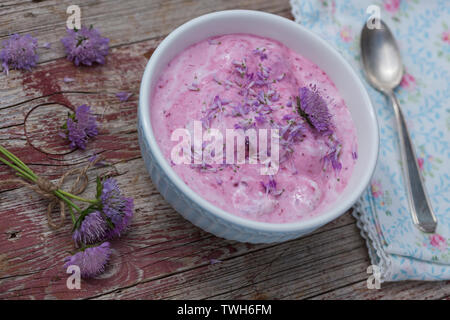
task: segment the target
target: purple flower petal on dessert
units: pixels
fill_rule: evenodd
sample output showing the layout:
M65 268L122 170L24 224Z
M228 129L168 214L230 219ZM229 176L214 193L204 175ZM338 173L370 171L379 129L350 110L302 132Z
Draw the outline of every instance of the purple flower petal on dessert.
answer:
M199 88L197 83L193 83L187 87L189 89L187 90L194 91L200 91L200 88Z
M128 101L128 100L133 94L134 93L124 92L118 92L120 93L116 93L116 97L121 101L119 102L124 102Z
M67 29L67 33L66 37L62 38L61 41L65 48L67 59L74 62L77 67L81 64L89 66L95 63L101 64L105 64L105 58L109 51L109 39L101 36L100 32L96 29L92 27L88 28L84 26L79 30Z
M195 169L202 173L208 172L212 172L213 173L217 172L217 168L216 168L209 164L205 163L200 163L202 164L192 164L189 166L193 169Z
M109 242L105 242L97 246L88 247L65 259L64 269L72 265L78 266L80 269L81 277L85 278L89 278L94 277L104 272L107 263L108 263L111 253L110 244Z
M244 59L241 61L233 60L232 62L233 66L234 64L235 70L240 76L243 79L247 72L247 65L245 59Z
M212 104L207 108L204 111L204 116L200 119L202 123L205 128L210 128L212 120L216 118L217 118L219 114L223 111L224 111L223 105L226 105L230 103L230 101L225 99L221 99L218 95L216 95L213 100Z
M244 105L243 105L240 103L236 103L236 104L232 106L231 115L232 116L234 117L241 116L248 114L249 112L248 106Z
M60 132L59 135L69 140L70 142L70 146L73 150L77 147L81 149L85 149L87 144L88 139L94 137L98 135L98 131L97 122L95 117L90 110L90 106L86 105L80 105L76 110L74 114L69 115L66 123L63 127L64 131Z
M335 140L333 144L330 148L328 153L324 157L323 159L325 164L330 163L332 167L335 171L340 171L342 167L342 165L340 161L339 160L340 152L342 147L341 143L337 140Z
M253 120L254 119L248 118L250 119L243 119L242 121L238 121L240 122L234 124L234 128L237 129L242 129L245 131L251 128L255 128L256 124Z
M269 176L269 181L266 183L265 184L262 180L260 183L266 193L266 194L270 194L274 196L278 196L282 194L285 191L283 190L277 190L277 184L273 176Z
M222 85L222 81L220 81L217 77L217 75L215 75L214 74L213 79L217 84Z
M0 61L2 65L4 73L8 74L10 69L26 70L30 71L32 67L36 66L38 59L37 49L38 45L37 39L28 34L21 36L17 34L13 34L7 39L1 42Z
M352 152L352 159L355 160L358 158L358 155L356 150L355 150L353 151Z
M283 73L275 79L278 81L282 81L286 75L286 73Z
M209 45L219 45L222 43L216 39L208 39L207 41Z
M268 57L266 52L266 48L257 48L252 51L253 53L254 54L259 56L261 60L261 61L267 59Z
M256 123L259 125L264 125L262 124L266 123L267 120L265 116L263 115L257 115L256 117L255 115L255 119L254 117Z
M299 88L299 95L297 98L297 109L300 115L306 119L309 124L319 132L323 134L331 134L332 130L331 129L331 115L329 111L325 101L317 92L310 89L306 87Z
M292 114L287 114L283 116L282 119L282 120L286 120L287 121L296 119L296 115Z

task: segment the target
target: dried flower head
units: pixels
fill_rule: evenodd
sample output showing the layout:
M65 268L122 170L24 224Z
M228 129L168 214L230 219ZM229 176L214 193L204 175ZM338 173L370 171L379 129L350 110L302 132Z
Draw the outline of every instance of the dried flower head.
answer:
M102 215L99 211L94 211L85 216L81 223L79 228L75 229L72 237L74 241L77 245L90 244L105 240L106 236L106 232L108 228L108 224Z
M62 127L63 131L60 132L60 136L69 140L70 142L70 147L74 149L74 148L78 147L85 150L87 143L88 139L94 137L98 135L98 129L97 122L95 117L90 110L90 106L84 104L80 106L76 109L75 113L69 115L66 123Z
M297 98L297 110L301 116L305 118L307 122L321 134L329 134L332 132L331 127L331 115L329 111L325 101L315 90L311 90L307 87L303 87L299 89L299 95Z
M113 227L107 230L107 239L118 237L124 232L125 232L130 222L133 215L133 210L134 204L132 198L127 198L123 196L116 182L113 178L103 180L100 198L102 205L104 215L108 218L113 225Z
M2 64L3 70L8 74L10 69L32 70L30 69L35 66L38 60L38 56L37 52L38 44L37 39L28 34L21 36L17 34L13 34L7 39L2 42L0 54L0 60Z
M104 64L106 55L108 54L109 48L109 39L101 36L98 30L92 27L87 27L83 26L80 30L74 29L67 29L67 36L61 39L61 41L65 48L68 60L73 61L77 67L81 64L90 66L94 63Z
M88 247L65 259L64 267L67 268L72 265L78 266L80 268L81 276L84 278L88 278L93 277L103 272L111 254L110 244L109 242L105 242L97 246Z

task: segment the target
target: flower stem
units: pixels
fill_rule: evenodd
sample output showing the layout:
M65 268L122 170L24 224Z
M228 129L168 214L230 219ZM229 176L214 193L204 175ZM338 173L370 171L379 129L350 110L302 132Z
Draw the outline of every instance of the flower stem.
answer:
M74 214L71 206L69 206L69 210L71 217L73 225L75 225L76 222L76 218Z
M0 147L0 152L2 153L18 167L20 168L34 178L37 179L37 175L24 163L16 156L5 148L1 146Z
M54 192L56 196L57 196L64 201L70 206L72 207L79 212L82 212L82 209L81 209L70 200L66 198L63 194L60 193L61 190L58 190L54 191Z
M16 171L16 174L23 178L25 178L33 182L37 181L38 177L33 171L16 156L10 152L4 147L0 146L0 152L12 162L0 157L0 161L2 162ZM55 191L54 190L54 194L66 203L69 207L73 207L75 209L79 212L83 211L79 207L70 200L66 198L65 194L69 194L59 189Z
M21 168L20 168L1 157L0 156L0 161L7 165L18 172L20 175L34 182L36 181L36 178L26 171L25 171Z
M88 199L77 196L67 192L60 189L58 189L59 192L64 195L73 199L80 201L89 203L94 204L98 203L99 201L95 199L93 200Z

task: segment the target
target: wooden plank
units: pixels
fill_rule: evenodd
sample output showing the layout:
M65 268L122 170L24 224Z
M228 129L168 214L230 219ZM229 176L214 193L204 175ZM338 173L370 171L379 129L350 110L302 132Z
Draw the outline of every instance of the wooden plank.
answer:
M232 258L224 258L222 262L201 267L168 277L160 278L128 288L116 291L98 298L115 299L181 299L207 298L222 299L251 299L274 298L281 299L291 291L294 285L302 288L301 299L308 295L308 290L322 292L322 286L329 284L334 285L335 281L325 282L323 275L327 274L331 280L340 277L352 270L352 265L363 264L361 268L365 270L365 250L361 240L354 231L355 225L345 223L339 226L322 230L301 239L274 246L264 248Z
M382 283L380 290L367 290L366 281L362 281L357 283L345 286L336 290L314 297L314 299L343 299L347 300L352 299L358 300L369 299L405 300L418 299L446 299L450 294L450 282L448 281L431 282L411 281L396 283Z
M262 0L215 0L201 1L179 0L129 0L125 1L117 0L98 0L96 1L79 1L82 17L82 23L87 26L92 25L99 29L103 35L111 39L111 46L115 47L151 39L160 39L164 37L176 27L193 18L210 12L233 9L249 9L265 11L290 16L290 8L287 0L280 1ZM46 42L50 43L52 50L39 49L41 61L53 60L64 56L64 51L60 40L65 34L67 16L66 11L68 6L74 4L72 0L46 0L48 1L35 2L29 1L25 2L19 1L0 7L0 40L13 33L30 33L39 39L42 43Z

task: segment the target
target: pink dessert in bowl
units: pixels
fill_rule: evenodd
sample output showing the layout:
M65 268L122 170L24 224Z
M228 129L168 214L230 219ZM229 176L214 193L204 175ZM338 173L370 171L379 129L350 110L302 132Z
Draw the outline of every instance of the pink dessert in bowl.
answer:
M150 112L156 139L167 161L171 162L173 169L191 189L213 204L235 215L254 220L273 223L283 223L307 219L321 214L327 206L334 202L347 185L357 158L357 146L356 131L350 113L333 82L317 65L275 40L247 34L230 34L206 39L191 46L179 54L167 65L158 82L152 98ZM223 153L213 162L210 155L216 156L214 148L209 148L216 141L202 136L216 128L224 138L230 129L245 142L245 161L237 162L237 148L227 149L227 144L236 141L223 139ZM261 128L277 134L279 146L277 155L270 154L271 158L265 163L250 163L250 150L254 150L258 161L258 141ZM172 134L179 128L185 128L189 134L190 140L180 152L188 154L187 161L175 163L173 157L174 148L182 141ZM274 167L270 174L261 174L264 166ZM227 151L233 150L233 161L226 161ZM198 131L196 136L194 129L196 122Z
M257 11L231 10L204 15L182 25L165 38L154 52L147 65L141 82L138 115L139 141L144 162L154 184L166 200L185 218L197 226L220 237L251 243L270 243L290 240L309 233L343 214L361 195L367 186L375 166L378 150L378 132L375 114L367 93L358 76L344 59L330 45L300 25L282 17ZM226 163L209 163L205 160L213 156L208 142L198 137L227 132L230 128L235 129L237 142L244 139L244 156L237 150L228 150L218 143L218 150L214 149L214 156L226 156ZM268 156L265 160L261 152L255 157L253 140L244 138L252 129L261 132L267 128ZM184 136L176 133L182 129L193 139L183 146ZM231 155L247 161L243 163L229 162ZM257 145L264 144L264 135L257 135ZM218 39L231 40L237 40L233 46ZM194 152L180 152L179 144ZM272 81L270 87L262 82ZM314 112L313 105L321 106ZM247 163L256 158L256 164ZM262 168L271 172L262 174Z

